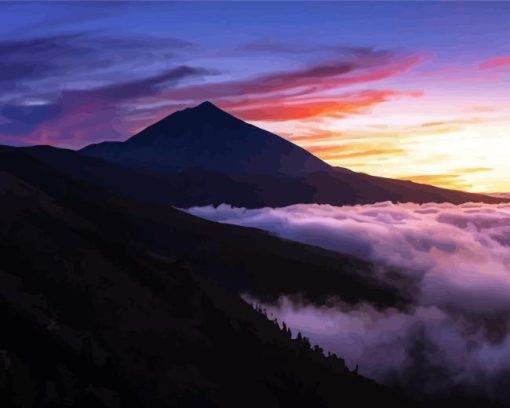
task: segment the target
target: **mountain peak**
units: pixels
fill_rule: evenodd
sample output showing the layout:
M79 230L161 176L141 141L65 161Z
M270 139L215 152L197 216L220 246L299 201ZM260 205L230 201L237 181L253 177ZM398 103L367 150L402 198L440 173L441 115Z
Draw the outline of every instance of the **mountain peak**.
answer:
M330 166L303 149L276 135L249 124L221 109L209 101L205 101L196 106L175 112L138 133L123 143L115 143L92 145L82 150L85 154L106 159L126 166L146 168L168 173L180 171L191 168L198 168L216 171L226 174L263 174L296 176L317 171L329 170Z
M191 112L195 112L205 114L209 114L220 113L231 116L226 112L220 108L216 105L209 101L204 101L198 105L186 109L183 111Z
M175 112L169 115L160 121L161 124L174 126L176 120L201 121L221 120L222 121L235 119L232 115L218 107L218 106L209 101L205 101L195 106L186 108Z
M189 131L196 132L198 127L201 127L205 123L225 125L240 122L244 123L227 112L221 109L210 101L205 101L195 106L189 107L174 112L165 117L127 140L130 143L145 143L150 139L160 139L163 135L163 139L168 139L168 134L181 134Z
M199 108L204 109L204 108L208 109L212 108L221 110L216 105L209 101L204 101L198 105L190 109L195 109Z

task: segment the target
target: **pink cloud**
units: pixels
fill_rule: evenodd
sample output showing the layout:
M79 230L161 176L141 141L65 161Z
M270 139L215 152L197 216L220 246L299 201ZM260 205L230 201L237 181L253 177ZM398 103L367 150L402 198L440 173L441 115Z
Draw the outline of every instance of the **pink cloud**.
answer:
M473 203L456 206L451 204L395 204L387 203L337 207L328 205L302 204L281 208L243 209L226 205L189 208L187 212L213 221L263 229L277 236L352 255L376 262L373 273L403 291L409 298L407 307L379 309L368 303L349 304L338 298L329 300L326 305L318 306L299 298L295 293L283 294L279 302L263 305L270 316L286 322L295 334L299 331L328 351L342 356L352 368L358 365L361 373L379 381L406 389L415 395L419 392L440 394L462 386L504 402L501 406L508 406L508 394L505 387L510 367L510 250L510 204L493 205ZM245 294L245 300L260 304L260 300Z
M218 83L192 86L170 91L161 95L163 98L200 100L209 99L220 99L230 97L245 97L246 95L263 94L275 92L294 92L299 89L305 88L307 94L353 85L372 82L401 74L428 58L428 55L423 54L400 57L384 55L362 58L353 62L339 61L329 61L299 70L269 74L245 80L229 81Z
M254 103L235 103L227 104L225 107L241 118L247 120L252 120L279 121L307 119L317 117L343 117L350 114L356 114L364 112L367 109L390 99L402 96L420 96L421 92L404 92L393 90L366 90L368 91L353 92L340 95L333 98L303 98L293 101L286 101L285 98L270 98Z
M59 113L31 125L10 123L0 128L0 135L5 141L14 138L23 143L41 143L56 144L67 147L79 147L94 141L121 139L167 115L178 109L207 100L212 100L220 106L246 120L297 120L322 116L342 117L349 114L355 114L391 98L410 94L392 90L366 90L334 96L323 93L353 85L366 84L401 74L423 61L427 55L402 55L391 52L367 51L321 62L299 69L262 75L242 80L233 80L195 85L186 85L184 80L216 74L208 69L180 66L149 77L111 84L84 90L65 90L50 104ZM18 134L8 133L14 129Z
M497 68L503 66L510 65L510 56L497 56L499 57L494 57L487 60L481 63L480 66L481 69L490 69Z

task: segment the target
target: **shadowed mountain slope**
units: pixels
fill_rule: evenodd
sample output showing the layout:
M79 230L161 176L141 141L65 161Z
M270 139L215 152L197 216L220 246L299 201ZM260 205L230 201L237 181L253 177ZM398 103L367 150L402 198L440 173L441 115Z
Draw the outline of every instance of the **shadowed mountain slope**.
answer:
M343 169L318 172L299 177L293 177L262 175L228 175L220 172L195 168L191 168L175 173L161 173L151 170L126 167L69 150L55 148L48 146L39 146L24 148L0 147L0 151L22 151L53 168L74 178L89 182L112 191L144 200L172 205L183 208L192 206L227 203L237 206L252 208L268 206L274 207L290 205L298 203L323 203L337 205L373 203L379 201L445 202L460 203L471 201L481 201L492 203L505 201L505 199L438 188L406 181L383 178L348 171Z
M293 275L298 282L289 282L286 290L292 292L293 285L306 286L304 271L312 292L325 289L312 285L315 279L322 280L354 301L360 296L384 303L396 303L396 296L361 271L358 279L352 275L353 268L368 267L365 263L274 238L254 230L209 223L172 209L130 200L70 179L19 151L0 152L0 314L2 318L2 335L0 339L0 400L2 406L29 407L220 407L279 407L296 406L335 407L353 401L364 406L385 403L395 406L413 406L394 392L349 372L341 359L324 357L319 349L313 349L304 341L291 340L289 334L238 298L237 290L248 289L263 293L269 278L277 288ZM223 286L231 279L233 283L229 289Z
M356 258L335 253L274 237L263 231L211 222L190 215L164 205L157 205L122 197L83 182L76 181L35 159L21 149L9 149L0 153L0 170L11 173L56 199L63 200L66 207L83 214L94 223L114 226L120 240L134 239L149 250L164 256L192 263L200 273L213 278L223 286L228 286L237 292L247 291L257 295L268 296L282 294L301 294L310 299L316 300L337 294L353 302L362 299L381 304L394 304L400 297L395 291L371 278L372 265Z

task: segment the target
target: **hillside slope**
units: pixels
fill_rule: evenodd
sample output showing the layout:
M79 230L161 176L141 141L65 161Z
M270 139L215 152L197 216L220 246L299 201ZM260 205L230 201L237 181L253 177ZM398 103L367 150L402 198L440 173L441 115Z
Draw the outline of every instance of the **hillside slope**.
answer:
M185 406L220 407L277 407L298 406L335 407L352 400L365 407L380 402L402 407L411 404L394 392L349 372L341 359L324 357L319 349L313 349L304 341L291 340L288 334L241 300L237 293L242 288L263 292L261 284L273 277L277 289L289 277L282 262L298 277L306 270L309 282L337 275L338 290L352 293L351 302L360 296L394 304L396 296L369 278L354 278L348 270L363 263L276 239L256 231L212 224L171 209L129 200L72 180L17 151L0 153L0 252L2 259L0 270L0 293L2 324L0 372L0 402L6 407L181 407ZM240 282L227 289L222 285L237 274Z
M174 173L159 173L153 170L127 167L69 150L55 148L48 146L38 146L23 148L0 146L0 151L23 151L43 163L67 175L99 186L103 188L146 201L168 204L183 208L194 206L227 203L241 207L255 208L269 206L273 207L304 203L322 203L336 205L366 204L383 201L424 203L429 202L449 202L457 204L472 201L480 201L490 203L509 201L504 198L487 196L439 188L407 181L390 179L352 172L344 169L331 169L327 171L320 171L297 177L262 175L242 175L234 176L215 171L193 168Z
M109 231L115 231L120 245L134 240L152 253L191 263L201 273L238 292L246 291L265 297L277 296L282 293L299 294L315 301L339 294L352 303L362 298L378 304L393 304L402 300L401 296L393 289L375 280L371 264L356 258L327 251L274 237L262 231L205 221L167 206L154 204L119 196L86 183L76 181L31 157L22 150L15 149L0 152L0 169L11 173L48 194L56 200L62 200L66 207L83 215L94 224L109 226Z

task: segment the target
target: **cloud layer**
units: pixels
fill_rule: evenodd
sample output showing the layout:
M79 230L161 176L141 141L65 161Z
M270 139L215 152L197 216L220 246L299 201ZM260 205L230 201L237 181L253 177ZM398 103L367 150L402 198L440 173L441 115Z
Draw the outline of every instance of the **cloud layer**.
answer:
M260 228L282 237L361 257L382 264L398 268L412 287L418 287L412 306L405 310L377 310L369 304L348 305L339 300L336 304L321 308L281 296L279 305L268 305L268 310L295 330L305 333L311 340L344 357L351 366L358 364L362 373L383 382L401 385L411 391L434 395L456 391L490 396L497 399L506 398L501 391L507 385L505 379L510 371L510 220L510 205L465 204L460 206L445 204L428 204L424 205L380 203L372 205L337 207L326 205L296 205L284 208L249 210L227 206L194 208L187 210L192 214L216 221ZM385 269L381 268L381 276L391 282L395 279L385 275Z

